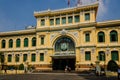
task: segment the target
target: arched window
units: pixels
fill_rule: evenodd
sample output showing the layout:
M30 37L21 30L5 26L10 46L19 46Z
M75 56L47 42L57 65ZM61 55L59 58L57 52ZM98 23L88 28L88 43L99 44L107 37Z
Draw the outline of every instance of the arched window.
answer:
M36 46L36 38L34 36L32 39L32 46Z
M24 47L28 47L28 38L25 38L24 41Z
M12 62L12 55L10 53L8 56L8 62Z
M3 39L1 44L3 45L1 45L3 49L4 48L6 47L6 41L4 40Z
M114 30L110 32L110 41L113 42L118 41L118 35L117 31L114 31Z
M104 32L99 32L98 35L98 42L105 42L105 36Z
M111 51L111 59L115 61L119 60L118 59L118 55L119 57L118 52L119 51Z
M9 48L12 48L13 46L13 40L11 38L9 41Z
M19 39L17 39L16 42L16 47L20 47L21 40Z
M99 60L101 61L105 61L105 52L104 51L100 51L99 54Z

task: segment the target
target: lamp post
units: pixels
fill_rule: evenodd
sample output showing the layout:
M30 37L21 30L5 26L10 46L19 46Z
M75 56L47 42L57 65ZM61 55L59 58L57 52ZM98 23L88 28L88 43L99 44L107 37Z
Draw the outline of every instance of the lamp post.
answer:
M17 68L17 62L19 58L19 54L17 54L15 55L16 63L16 73L17 75L17 70L18 66Z
M104 62L103 66L104 64L104 72L106 75L106 71L105 60L106 60L105 57L105 53L100 54L102 55L102 59Z

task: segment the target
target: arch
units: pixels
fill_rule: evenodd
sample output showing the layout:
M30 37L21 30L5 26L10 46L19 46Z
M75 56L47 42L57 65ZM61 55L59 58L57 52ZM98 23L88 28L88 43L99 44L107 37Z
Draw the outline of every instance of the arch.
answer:
M98 52L99 58L100 61L105 61L105 52L104 51L100 51Z
M62 36L58 38L55 43L54 47L55 51L74 51L75 49L75 43L74 42L70 37L66 36Z
M21 40L18 38L16 41L16 47L20 47Z
M105 42L105 33L101 31L99 32L98 33L98 42Z
M9 41L9 48L12 48L13 46L13 40L11 38Z
M76 38L72 35L68 33L69 34L64 35L58 34L60 35L55 36L51 42L53 48L54 46L56 41L62 37L65 36L71 38L71 41L72 39L76 47L78 43Z
M33 37L32 40L32 46L36 46L36 37Z
M118 61L119 57L118 58L119 54L118 56L118 51L114 50L116 51L111 51L111 60Z
M6 40L2 40L1 45L2 48L5 48L6 46Z
M28 38L25 38L24 41L24 47L28 47L28 42L29 42Z
M113 42L117 42L118 40L118 34L116 30L112 30L110 33L110 41Z

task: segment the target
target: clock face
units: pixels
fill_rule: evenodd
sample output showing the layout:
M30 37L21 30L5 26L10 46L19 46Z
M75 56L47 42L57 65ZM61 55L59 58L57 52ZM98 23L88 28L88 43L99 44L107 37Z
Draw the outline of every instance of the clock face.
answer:
M68 47L67 43L61 43L61 49L62 51L66 51L68 48Z

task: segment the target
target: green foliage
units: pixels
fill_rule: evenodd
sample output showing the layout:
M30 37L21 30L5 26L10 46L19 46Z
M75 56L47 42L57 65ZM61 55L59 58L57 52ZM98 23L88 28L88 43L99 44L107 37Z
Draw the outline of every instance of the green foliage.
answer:
M107 69L108 71L112 71L117 72L118 68L118 67L117 63L113 60L111 60L108 62Z
M24 70L24 65L22 64L19 65L19 70Z

